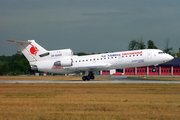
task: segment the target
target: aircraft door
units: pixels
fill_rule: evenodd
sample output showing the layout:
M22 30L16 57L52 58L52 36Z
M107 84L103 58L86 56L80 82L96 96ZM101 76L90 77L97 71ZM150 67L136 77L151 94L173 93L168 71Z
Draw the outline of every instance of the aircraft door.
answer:
M122 62L122 56L118 56L118 62Z
M150 59L152 58L152 53L150 52L147 53L147 58Z

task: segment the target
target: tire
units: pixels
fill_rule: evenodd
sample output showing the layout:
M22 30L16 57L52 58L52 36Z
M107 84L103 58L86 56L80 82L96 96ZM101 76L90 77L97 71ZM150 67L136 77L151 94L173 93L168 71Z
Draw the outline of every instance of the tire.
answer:
M88 76L86 78L88 82L90 80L90 76Z
M82 79L84 81L86 81L87 77L85 76L83 76Z
M95 77L93 76L89 77L93 80Z

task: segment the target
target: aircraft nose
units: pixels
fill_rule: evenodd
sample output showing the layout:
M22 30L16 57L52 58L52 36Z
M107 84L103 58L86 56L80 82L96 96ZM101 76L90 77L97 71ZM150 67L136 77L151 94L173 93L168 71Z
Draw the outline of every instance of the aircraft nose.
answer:
M168 55L167 60L168 61L170 61L174 59L174 57L170 55Z

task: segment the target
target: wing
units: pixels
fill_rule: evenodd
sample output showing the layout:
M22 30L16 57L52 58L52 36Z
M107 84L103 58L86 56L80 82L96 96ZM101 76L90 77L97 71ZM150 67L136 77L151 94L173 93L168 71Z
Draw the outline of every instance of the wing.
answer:
M68 67L64 67L64 69L75 71L88 71L86 70L91 71L93 71L106 69L110 69L111 64L107 64L109 63L105 64L94 64L96 65L92 64L94 65L80 66L76 66Z

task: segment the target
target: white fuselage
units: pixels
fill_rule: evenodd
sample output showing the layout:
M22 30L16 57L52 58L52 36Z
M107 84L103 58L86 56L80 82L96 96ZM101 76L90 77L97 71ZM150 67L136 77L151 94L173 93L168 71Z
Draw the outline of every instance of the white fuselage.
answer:
M71 73L84 71L103 70L118 69L122 68L139 67L144 66L155 65L163 63L169 61L173 59L173 57L168 54L164 53L160 50L156 49L146 49L142 50L138 50L128 51L119 52L107 53L91 55L81 56L74 56L76 55L68 56L63 56L63 54L59 54L58 51L49 51L48 59L30 62L30 66L36 65L39 71L43 71L55 73L59 73L66 74ZM58 61L63 59L64 63L70 61L68 60L72 60L72 65L68 66L58 66L54 64L54 63Z
M21 52L22 52L29 62L32 70L46 71L47 72L64 74L75 73L85 71L85 76L82 77L82 80L86 80L95 79L93 71L105 70L116 69L145 66L156 65L167 62L173 59L172 55L167 54L160 50L156 49L149 49L139 50L127 51L119 52L107 53L91 55L81 56L77 56L73 55L73 53L71 49L65 49L49 51L45 49L41 46L34 41L36 40L21 41L9 40L7 41L16 43Z

